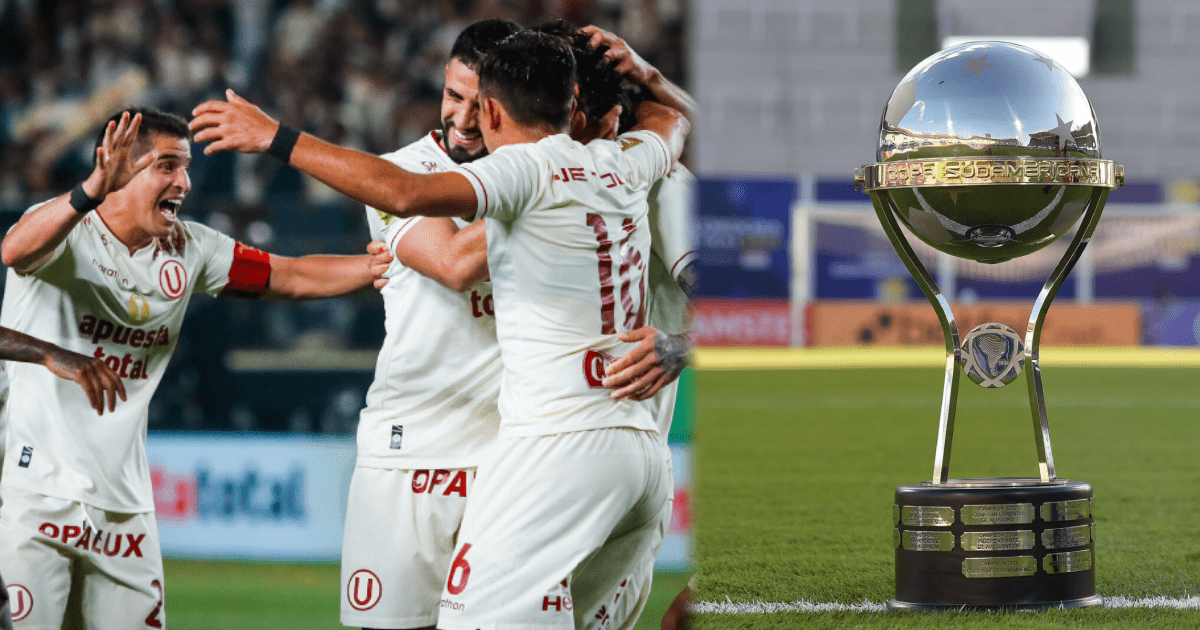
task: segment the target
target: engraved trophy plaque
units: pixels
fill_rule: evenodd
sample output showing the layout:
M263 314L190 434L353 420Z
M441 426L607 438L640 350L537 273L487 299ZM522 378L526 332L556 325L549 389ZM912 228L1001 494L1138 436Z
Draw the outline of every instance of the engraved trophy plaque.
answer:
M888 603L890 610L1007 610L1097 606L1103 601L1096 593L1091 485L1056 477L1039 362L1040 334L1049 306L1092 235L1110 190L1124 183L1121 166L1100 158L1100 136L1092 106L1074 79L1058 63L1031 49L1003 42L972 42L943 50L911 69L890 97L881 124L876 162L856 171L856 186L870 195L880 221L901 259L936 311L945 335L946 363L932 481L897 488L893 510L897 597ZM1079 224L1069 247L1037 296L1024 335L1001 323L984 323L961 339L950 305L907 241L900 225L940 252L985 263L1001 263L1043 248ZM960 374L983 387L1003 387L1024 371L1041 474L1028 478L950 479L949 466Z

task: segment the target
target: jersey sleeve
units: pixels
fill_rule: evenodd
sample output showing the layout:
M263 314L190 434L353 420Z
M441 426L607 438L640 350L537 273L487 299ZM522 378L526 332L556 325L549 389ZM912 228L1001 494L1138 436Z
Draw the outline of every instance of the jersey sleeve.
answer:
M639 130L620 135L616 140L620 147L622 154L629 164L633 173L638 176L647 188L668 174L673 166L673 159L665 142L657 133L647 130Z
M666 265L673 277L677 279L684 268L696 258L697 235L694 214L695 177L681 165L677 165L672 171L651 189L649 197L649 215L652 238L652 249Z
M235 258L235 250L241 245L229 236L200 224L188 222L187 227L190 236L188 246L197 248L200 262L196 281L193 286L193 291L207 294L214 297L220 294L231 281Z
M537 196L543 179L549 171L548 161L539 157L536 144L505 145L492 154L466 165L461 165L453 171L463 174L474 188L478 205L475 219L487 217L506 222L515 221Z
M92 216L87 216L72 228L65 238L58 244L48 257L38 265L24 271L24 275L39 277L48 270L57 267L59 262L70 247L71 242L83 227L85 222L93 220ZM52 201L48 200L36 204L27 209L23 215L31 214Z

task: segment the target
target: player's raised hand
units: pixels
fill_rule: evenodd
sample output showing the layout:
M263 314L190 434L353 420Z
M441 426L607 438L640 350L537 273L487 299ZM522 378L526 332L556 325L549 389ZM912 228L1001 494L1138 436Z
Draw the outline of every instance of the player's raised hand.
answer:
M375 278L373 286L377 289L381 289L388 284L388 278L384 275L388 270L394 258L393 254L382 241L372 241L367 246L367 251L370 256L368 261L368 265Z
M638 343L635 347L608 366L602 384L614 390L609 396L614 400L628 398L639 401L648 399L677 378L686 364L689 352L686 335L667 335L648 325L619 335L621 341Z
M589 44L595 49L606 45L609 49L605 54L605 58L615 61L614 70L638 85L648 85L657 73L657 69L646 61L631 48L625 40L610 32L590 24L580 29L581 32L590 35Z
M234 93L232 89L226 89L226 101L208 101L199 105L192 110L193 119L188 123L197 143L210 142L203 151L207 155L222 151L234 151L244 153L262 153L267 151L280 124L266 114L258 107Z
M122 381L119 376L108 367L102 359L87 356L57 347L48 353L44 362L45 367L58 377L77 382L84 390L91 406L98 414L103 415L106 405L110 412L115 410L117 396L123 401L127 400L126 392Z
M132 159L133 146L136 142L141 120L140 113L131 117L129 112L124 112L119 121L111 121L107 124L101 145L96 148L96 164L92 173L83 184L85 191L91 198L102 199L108 194L124 187L140 172L152 163L156 157L150 151L136 160Z

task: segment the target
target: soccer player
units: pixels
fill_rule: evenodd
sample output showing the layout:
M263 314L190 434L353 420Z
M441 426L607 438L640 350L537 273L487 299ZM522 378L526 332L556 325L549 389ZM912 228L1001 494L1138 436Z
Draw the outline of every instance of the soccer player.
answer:
M99 415L103 415L106 400L109 411L115 410L116 399L126 400L124 387L120 379L102 360L81 355L7 328L0 327L0 360L34 363L44 366L53 374L61 378L74 381L82 387L92 407ZM0 630L12 630L12 603L2 578L0 578ZM0 363L0 411L6 401L9 390L8 375ZM5 434L5 423L0 412L0 467L4 459L3 449ZM24 593L18 592L16 606L19 615L28 604Z
M432 628L437 621L442 586L450 566L454 544L482 450L497 434L500 419L496 404L502 371L491 287L488 281L483 223L442 217L399 218L366 208L372 239L384 241L395 256L382 294L386 313L386 336L358 426L356 467L350 485L341 564L341 624L367 628ZM486 52L521 27L509 21L487 20L470 25L456 38L446 69L441 111L442 128L383 158L408 170L420 172L443 172L487 154L479 128L476 68Z
M561 40L524 31L505 40L480 66L481 133L491 155L446 173L411 173L380 159L327 144L277 124L251 104L230 93L230 103L208 102L194 109L196 139L213 141L206 151L269 152L349 196L400 217L423 215L487 217L488 257L504 371L500 395L501 436L481 462L443 594L439 628L476 628L501 624L573 627L571 574L586 560L622 564L629 575L639 564L646 550L620 542L650 539L646 530L658 526L670 492L670 477L655 437L656 427L647 402L611 399L601 382L606 362L631 348L616 335L644 324L644 254L649 248L646 196L650 187L668 172L682 148L689 124L677 111L649 102L639 106L639 126L615 142L576 143L567 138L575 86L573 54Z
M28 605L16 615L17 627L38 628L87 623L89 627L163 627L163 572L145 444L149 400L168 365L191 294L312 298L342 295L372 285L378 273L370 256L310 256L289 259L253 249L203 225L179 220L177 212L189 190L190 135L185 119L156 111L136 109L113 116L97 140L93 173L70 193L31 208L3 239L0 254L9 269L0 324L101 360L122 379L129 400L101 421L91 412L88 398L48 372L23 363L10 364L12 384L8 405L8 450L0 489L6 499L0 510L0 564L13 590L29 593Z
M639 342L636 348L612 363L603 384L616 388L613 398L654 399L654 413L664 460L672 462L668 438L678 391L678 377L690 354L690 308L687 294L692 283L690 271L694 258L690 211L695 177L678 162L668 175L653 186L648 197L651 246L647 262L647 327L622 334L621 340ZM691 111L689 94L668 81L618 37L593 26L580 29L561 21L537 28L561 37L570 43L579 67L579 91L572 136L585 142L591 137L616 136L606 117L615 106L627 112L647 96L687 113ZM668 510L654 532L655 542L637 572L608 593L600 593L582 581L614 582L618 576L609 575L607 566L586 566L577 575L582 593L593 593L599 600L574 599L577 627L632 628L649 598L655 559L672 517ZM621 115L619 131L627 131L633 118Z

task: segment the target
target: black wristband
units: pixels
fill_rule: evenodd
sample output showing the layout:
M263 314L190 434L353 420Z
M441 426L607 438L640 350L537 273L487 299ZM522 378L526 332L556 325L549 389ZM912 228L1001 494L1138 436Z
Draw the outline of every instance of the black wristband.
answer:
M300 136L301 132L296 129L286 125L280 124L279 128L276 133L267 151L268 154L273 156L285 163L289 163L291 154Z
M81 214L84 214L98 207L103 201L103 197L98 199L90 197L83 188L82 182L71 191L69 203L74 210Z

